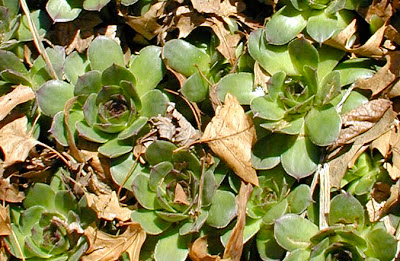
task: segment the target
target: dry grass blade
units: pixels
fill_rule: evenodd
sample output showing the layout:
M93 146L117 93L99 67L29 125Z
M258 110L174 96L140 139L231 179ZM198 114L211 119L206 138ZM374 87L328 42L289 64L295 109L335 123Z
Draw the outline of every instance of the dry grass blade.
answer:
M55 71L47 53L41 40L35 24L34 24L30 15L30 11L27 4L25 0L20 0L21 7L27 18L29 27L32 34L33 40L37 49L44 60L51 74L52 78L57 79L58 79L58 77Z

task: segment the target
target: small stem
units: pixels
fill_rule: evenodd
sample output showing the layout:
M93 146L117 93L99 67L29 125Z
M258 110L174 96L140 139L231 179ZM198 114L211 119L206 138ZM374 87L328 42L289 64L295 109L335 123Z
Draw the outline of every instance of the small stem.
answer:
M27 18L28 22L29 28L32 34L33 40L38 51L43 58L49 70L52 77L53 78L57 80L59 79L55 71L47 53L41 40L39 34L35 25L32 20L32 18L30 15L30 11L28 6L27 5L26 0L20 0L20 3L23 10Z

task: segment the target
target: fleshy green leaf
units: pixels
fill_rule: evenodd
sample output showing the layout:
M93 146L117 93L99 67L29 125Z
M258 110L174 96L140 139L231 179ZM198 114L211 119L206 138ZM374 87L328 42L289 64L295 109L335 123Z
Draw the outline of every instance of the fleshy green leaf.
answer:
M233 219L236 214L237 208L234 194L227 191L217 190L213 196L211 206L209 210L209 215L206 222L209 225L216 228L222 228L228 225L231 220Z
M338 27L337 17L330 15L323 11L314 11L308 20L307 29L306 27L307 32L313 39L321 44L333 36L337 31L342 29Z
M101 90L102 86L101 77L101 72L99 71L93 70L88 72L83 75L78 77L77 82L74 88L74 94L75 96L84 95L89 95L93 93L97 93Z
M73 97L73 86L63 81L59 80L52 80L47 82L40 87L37 92L37 98L39 105L40 109L42 110L44 114L52 117L58 112L62 111L66 102ZM57 97L57 102L53 102L55 97Z
M196 72L190 76L184 84L181 89L182 94L190 101L193 102L200 102L207 98L208 90L208 84L206 80L207 79L204 79L200 73Z
M165 115L169 100L167 98L160 90L156 89L155 90L151 90L145 93L141 98L142 106L141 111L141 115L148 118L155 116L161 115L161 116Z
M226 94L229 93L233 94L238 100L240 104L246 105L250 104L252 99L259 96L253 89L253 76L251 73L239 72L241 73L230 74L222 78L218 83L216 88L216 92L219 100L224 101Z
M305 127L306 133L311 141L315 144L321 146L326 146L331 144L335 142L339 135L341 127L341 119L334 106L330 106L330 107L322 109L313 108L307 115L305 119Z
M158 206L156 202L157 202L157 196L156 192L151 191L149 187L149 179L148 175L141 173L134 178L132 186L134 195L140 204L142 206L147 209L152 210L153 210Z
M74 51L66 57L64 64L64 72L67 79L74 85L78 82L78 77L84 75L89 63L88 61L84 59L83 55L80 55L78 52Z
M120 45L113 40L105 36L98 36L93 40L88 49L88 58L90 62L91 69L94 70L102 71L109 67L113 64L124 66L124 55L120 46ZM86 1L84 3L84 7L85 5Z
M157 235L163 232L167 229L169 228L172 223L166 221L162 219L157 215L156 215L154 211L151 211L143 209L138 209L131 212L131 218L133 222L138 222L141 226L146 232L147 233L151 235Z
M150 172L149 187L150 189L156 192L157 191L157 187L160 183L173 168L173 164L167 161L163 161L154 166L153 165Z
M275 101L270 100L269 98L264 96L265 97L257 97L252 100L250 104L251 109L253 113L254 117L258 117L263 119L275 121L280 120L284 117L285 113L285 111L283 108L279 107L278 103Z
M154 89L163 78L166 71L164 64L161 58L161 48L157 46L147 46L140 51L138 55L134 58L131 64L129 69L134 75L136 79L136 84L135 86L139 96L141 96L150 90Z
M297 73L293 65L288 51L287 46L276 46L267 44L265 39L265 35L264 30L259 29L250 33L249 44L249 52L253 59L255 59L268 73L272 75L279 72L284 72L288 75L296 75Z
M288 214L275 221L274 231L274 235L279 245L289 251L293 251L297 249L304 249L308 247L311 243L310 238L318 232L318 227L314 224L308 220L297 215L293 214Z
M131 142L127 142L119 140L120 139L115 138L115 139L110 140L103 145L98 148L98 152L105 156L109 158L115 158L125 154L126 153L130 152L133 148L133 144Z
M341 91L340 84L340 73L337 71L333 71L325 76L322 80L316 96L315 99L315 104L318 106L322 106L328 104L328 103L339 95Z
M306 40L303 38L301 39L296 39L289 43L288 48L289 53L292 61L296 69L299 74L303 74L303 68L304 66L308 66L315 69L318 67L318 52L316 48Z
M135 85L136 80L134 75L126 68L117 64L113 63L110 67L108 67L103 71L102 76L102 84L105 85L120 85L121 81L125 81L133 83L133 85Z
M99 11L111 1L109 0L84 0L83 3L83 7L85 10L92 11Z
M274 235L273 227L271 226L262 226L256 237L256 243L258 252L263 260L281 260L283 259L285 255L285 251L276 241Z
M195 46L183 40L179 39L174 39L169 41L164 45L163 50L163 55L165 60L166 58L166 63L173 69L187 77L199 71L205 71L209 70L210 62L210 57L204 52Z
M170 230L161 238L159 240L156 245L154 252L154 259L157 261L170 261L172 260L177 261L185 261L188 255L189 251L188 247L191 240L191 236L180 236L178 231L179 227Z
M261 219L253 219L247 218L243 233L243 244L247 243L253 236L257 234L257 233L260 229L261 225L262 224ZM229 229L221 235L221 241L224 246L227 244L230 237L232 233L232 229Z
M48 211L50 211L54 210L55 204L54 206L55 193L51 188L49 185L42 183L37 183L30 188L24 201L23 202L24 207L27 208L37 205L45 207Z
M301 214L313 201L311 193L311 190L309 186L305 184L301 184L292 191L290 193L287 198L289 205L291 214L292 213L297 214Z
M297 179L300 179L308 176L312 174L316 169L320 159L320 151L318 147L311 142L311 140L306 137L298 137L295 143L286 151L282 154L281 158L281 162L283 167L287 173Z
M294 38L306 27L307 21L304 13L298 11L294 9L290 6L286 6L282 8L272 16L270 21L267 24L265 29L266 37L267 41L272 44L277 45L282 45L287 43Z
M176 146L172 143L167 141L159 140L154 142L147 148L146 153L146 159L149 163L149 164L154 166L155 165L161 162L166 161L171 161L172 159L173 152L176 148Z
M78 17L81 11L81 1L77 0L49 0L46 5L46 10L54 22L54 23L63 22L68 22L73 20Z
M345 193L346 194L340 194L334 197L331 201L329 216L329 225L340 224L355 224L362 227L364 223L364 210L361 204L356 198L349 194Z

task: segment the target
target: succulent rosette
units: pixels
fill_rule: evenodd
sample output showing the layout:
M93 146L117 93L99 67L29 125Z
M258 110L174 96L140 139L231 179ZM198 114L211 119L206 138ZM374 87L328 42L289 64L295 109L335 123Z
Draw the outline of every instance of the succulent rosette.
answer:
M146 151L146 159L151 166L150 173L143 171L135 176L132 186L135 196L141 207L132 212L132 220L140 223L143 229L150 235L158 235L155 254L157 260L171 260L171 252L162 247L173 243L174 238L183 242L182 249L174 250L174 260L185 260L189 251L188 247L191 240L191 235L200 231L205 226L220 228L226 227L235 216L237 209L234 193L220 189L214 173L216 164L207 169L203 169L195 153L183 150L175 151L177 147L172 143L160 140L151 144Z
M30 189L23 203L24 209L20 208L12 208L11 215L13 222L11 226L15 236L9 236L6 241L12 255L18 258L25 258L25 260L79 260L80 256L87 250L87 244L82 235L83 231L82 224L78 215L80 212L80 205L71 191L66 190L58 175L53 179L51 184L37 183Z
M98 144L98 151L107 157L115 158L131 151L135 140L140 133L146 129L148 118L165 114L168 102L168 98L159 90L155 88L162 79L165 72L164 66L160 56L161 49L152 45L145 48L137 55L132 57L128 65L125 65L122 50L116 42L108 38L99 36L90 44L88 51L88 61L84 62L77 60L69 61L68 66L74 66L85 68L89 63L91 70L87 72L71 72L69 69L67 75L71 83L59 80L48 81L41 86L37 92L39 105L45 115L53 117L53 123L50 131L58 142L64 146L69 146L72 138L79 147L79 140L84 140ZM55 96L59 96L60 103L56 104L50 100Z

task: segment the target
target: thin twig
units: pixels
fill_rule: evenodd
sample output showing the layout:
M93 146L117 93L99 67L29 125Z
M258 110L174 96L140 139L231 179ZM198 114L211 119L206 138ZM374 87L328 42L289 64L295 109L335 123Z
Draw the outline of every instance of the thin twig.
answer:
M31 17L29 8L27 5L26 0L20 0L20 3L23 10L27 18L30 31L31 31L34 43L38 51L43 58L49 70L52 77L52 78L57 80L59 79L55 71L47 53L41 40L37 29Z

